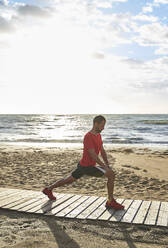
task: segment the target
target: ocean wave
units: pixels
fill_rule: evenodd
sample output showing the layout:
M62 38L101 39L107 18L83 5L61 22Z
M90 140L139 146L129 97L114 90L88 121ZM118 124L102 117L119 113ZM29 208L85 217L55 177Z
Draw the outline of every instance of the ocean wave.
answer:
M144 131L148 131L152 129L149 127L140 127L138 128L134 128L134 130L143 132Z
M148 124L161 125L168 125L168 120L142 120L138 122L143 122L144 124Z
M111 143L110 142L114 144L114 143L119 144L117 143L126 144L130 143L128 144L135 143L143 143L146 141L142 138L138 137L134 138L115 138L109 139L108 138L107 143Z
M25 142L30 143L28 142L35 143L78 143L82 142L82 140L78 140L72 139L74 140L70 139L15 139L14 141L14 139L9 142ZM0 142L4 142L2 141L0 141ZM6 139L5 142L7 141Z
M35 143L35 144L39 143L47 144L54 143L71 144L69 143L78 144L83 144L83 140L75 139L54 139L50 140L44 139L2 139L4 140L0 140L1 143L27 143L27 144L31 143ZM106 139L102 142L105 144L140 144L140 145L147 144L167 145L168 145L168 140L166 141L154 141L144 140L139 138L140 139L116 139L108 140Z

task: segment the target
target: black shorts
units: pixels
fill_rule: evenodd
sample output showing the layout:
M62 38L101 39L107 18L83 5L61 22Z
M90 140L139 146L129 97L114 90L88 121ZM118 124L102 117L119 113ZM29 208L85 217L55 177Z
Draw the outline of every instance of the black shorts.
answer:
M101 177L105 174L106 170L100 166L89 166L85 167L80 165L80 162L79 164L78 162L77 167L71 174L74 178L78 179L83 176L85 175L97 177Z

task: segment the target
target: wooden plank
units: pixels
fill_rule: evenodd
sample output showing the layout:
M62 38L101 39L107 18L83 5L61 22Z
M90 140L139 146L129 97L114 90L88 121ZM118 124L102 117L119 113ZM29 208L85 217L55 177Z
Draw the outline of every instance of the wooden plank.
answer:
M107 220L112 217L112 216L115 212L117 210L113 209L106 209L104 213L103 211L103 213L99 218L98 216L98 220ZM117 199L116 201L121 204L124 202L124 199Z
M86 201L85 201L77 207L67 215L65 216L69 218L74 218L87 208L89 206L97 199L99 198L95 196L89 196Z
M17 205L14 205L10 207L10 209L20 211L22 211L22 207L23 208L27 206L31 206L31 204L36 203L41 199L45 197L42 195L40 196L35 193L36 194L32 195L26 200L22 202L17 202Z
M38 206L42 203L41 200L44 202L43 200L46 200L48 202L54 202L52 201L51 201L44 196L40 196L42 197L38 197L35 202L34 200L33 202L33 199L31 203L31 201L26 203L26 205L19 206L19 210L22 211L24 210L24 212L26 207L27 209L28 210L32 209L37 206ZM56 199L57 197L57 201L64 196L66 195L64 194L57 193L56 195L55 193Z
M115 221L119 222L126 213L133 201L134 200L124 200L123 205L126 207L122 210L119 210L115 211L115 212L111 218L108 220L111 221L117 222Z
M8 190L10 191L6 191L2 193L1 193L0 197L0 201L5 198L9 197L13 194L18 193L16 192L20 192L20 190Z
M136 214L136 215L133 221L131 222L134 223L139 224L143 224L144 222L144 220L148 212L149 206L150 208L151 201L143 201L137 213Z
M54 208L64 202L68 199L74 196L73 194L61 194L61 197L58 197L57 195L57 199L58 200L54 201L49 200L40 205L35 207L29 211L27 212L43 213L47 215L53 215L52 211L53 211Z
M89 197L87 196L82 196L82 197L78 199L74 202L62 210L55 214L55 216L57 216L61 217L65 216L73 210L82 203Z
M35 202L30 205L29 205L22 207L22 211L27 212L33 212L33 208L34 208L38 207L39 209L40 204L44 203L45 202L49 202L50 201L47 197L43 195L43 196L40 197L37 202Z
M37 192L40 194L37 195L38 199L38 201L36 202L34 202L30 205L23 206L21 211L30 212L36 211L34 209L34 208L39 209L40 207L39 205L45 202L54 202L50 200L49 201L48 197L41 192ZM59 199L61 194L61 198L62 196L63 195L65 194L62 194L57 193L56 195L57 199L58 197Z
M131 223L133 220L136 214L137 213L140 206L142 204L142 200L134 200L133 202L125 214L121 219L120 221L122 222L126 222Z
M17 190L18 189L11 189L5 188L1 188L0 195L0 197L3 193L4 194L8 192L12 192L11 191L13 192Z
M89 214L90 214L98 208L102 203L103 201L104 203L105 197L101 197L97 199L95 200L97 201L95 201L81 213L76 217L79 219L83 219L87 218Z
M4 195L0 197L0 202L5 199L9 198L14 195L19 194L17 193L22 191L16 191L14 192L8 192L8 194L4 194Z
M83 196L81 195L73 195L71 198L65 201L57 206L53 209L52 210L52 214L56 215L56 214L68 206L72 203L76 201L77 200Z
M2 207L6 209L11 209L16 206L22 203L27 202L27 201L35 198L37 194L36 192L33 193L29 192L28 194L27 192L25 196L17 196L17 200L12 202L9 202Z
M15 194L11 195L11 197L4 198L4 199L0 201L0 207L4 207L11 203L16 202L21 199L25 197L24 196L22 189L21 191L19 191ZM32 191L29 191L25 194L28 195L32 194Z
M0 194L6 191L12 190L16 190L15 189L5 188L6 187L1 187L0 190Z
M151 204L146 218L144 224L151 225L155 225L157 218L158 213L160 205L160 202L158 201L152 201L152 204Z
M161 202L161 204L158 217L156 225L161 226L168 226L168 202Z
M100 206L93 212L89 215L88 214L87 219L97 219L105 210L106 212L105 202L106 204L107 199L104 199L104 200Z
M20 189L8 188L1 188L3 189L0 193L1 196L3 193L12 192L21 191L22 190L23 192L32 191L30 190ZM37 190L37 192L38 192L38 191Z

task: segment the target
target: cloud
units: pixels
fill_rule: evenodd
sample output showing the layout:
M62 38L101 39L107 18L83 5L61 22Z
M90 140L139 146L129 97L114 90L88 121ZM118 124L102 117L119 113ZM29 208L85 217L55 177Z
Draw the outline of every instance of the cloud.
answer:
M40 17L49 17L50 15L49 11L45 8L37 7L39 6L29 5L25 5L23 6L19 6L18 9L18 13L25 16Z
M154 16L145 15L143 14L138 14L140 15L133 16L132 19L135 20L141 21L145 22L143 21L148 22L152 22L150 23L154 22L157 22L158 21L158 17Z
M97 59L104 59L105 57L105 55L103 53L99 52L95 52L94 54L93 52L93 57Z
M7 6L8 4L8 0L0 0L0 6Z
M129 1L127 0L93 0L91 4L92 5L96 7L97 8L112 8L113 3L118 2L122 2L120 3L124 2L122 3Z
M168 55L168 44L167 47L162 47L158 49L155 50L155 54L158 55Z
M8 43L4 41L0 41L0 49L2 49L9 48L9 44Z
M158 23L147 24L140 26L137 31L139 33L138 36L135 36L134 39L139 45L144 46L157 46L161 47L168 43L168 38L167 40L168 32L168 26L164 24L159 23L157 22Z
M152 5L147 4L147 5L142 8L142 12L144 13L153 12L153 10Z
M16 4L13 6L5 6L0 14L0 48L4 50L6 43L6 56L0 56L0 74L3 81L9 85L14 82L13 89L17 94L17 86L23 94L22 97L27 97L27 92L31 93L33 88L34 94L39 95L39 99L43 100L45 96L50 96L48 100L56 98L61 99L64 94L70 101L70 96L74 90L76 95L88 93L88 86L91 90L97 89L96 96L102 96L119 101L123 99L130 99L136 98L142 102L141 96L147 93L155 95L159 93L167 94L167 82L168 74L167 69L168 61L168 57L147 61L139 60L132 56L114 56L110 49L122 45L129 44L135 42L141 46L156 46L156 54L161 55L167 53L167 41L168 29L167 25L161 23L157 16L147 15L140 13L134 16L130 13L115 13L107 14L104 8L110 8L115 1L92 1L92 2L80 0L66 1L61 1L54 1L50 7L40 7L32 5L20 4ZM10 35L12 31L15 31L14 35ZM34 103L38 100L34 96ZM57 85L58 92L54 91ZM130 100L130 106L134 101ZM153 8L154 4L149 6ZM67 87L67 83L71 82Z
M138 67L145 64L144 63L144 62L140 60L128 58L126 59L124 59L121 61L131 66Z
M159 4L168 4L168 0L154 0L154 3Z
M130 84L134 90L135 89L142 90L142 92L146 90L150 90L154 94L159 91L164 91L168 93L168 83L167 85L168 79L167 81L168 75L167 69L168 63L168 56L165 56L165 57L141 63L136 67L137 71L137 75L141 75L138 79L138 76L134 83L132 81L131 84ZM131 64L129 60L128 62L131 67ZM139 73L138 71L139 69Z
M0 33L10 33L14 31L15 30L13 25L12 25L11 21L6 20L6 19L1 16L0 17Z
M159 7L160 6L159 2L154 1L151 3L148 2L142 9L142 13L144 13L153 12L154 7Z
M10 16L1 16L1 32L9 32L13 31L22 32L23 30L24 34L27 30L35 29L36 26L48 25L53 22L65 22L69 23L75 27L79 27L84 32L88 32L88 34L92 36L97 46L95 47L99 48L103 46L107 48L117 46L120 44L130 43L131 41L125 36L124 32L130 32L133 27L137 24L132 20L129 14L118 14L106 15L102 10L98 9L102 6L106 7L111 6L112 3L117 2L126 2L126 0L99 1L96 0L91 2L83 1L82 0L76 1L66 1L54 1L50 7L41 7L33 5L29 5L21 3L16 2L13 6L7 7L6 5L6 13L8 10ZM49 21L45 22L47 16Z
M168 0L153 0L153 2L151 3L148 2L144 7L143 5L142 12L142 13L146 13L151 12L149 13L153 12L153 8L156 7L160 7L161 4L168 4Z
M95 0L91 3L97 8L106 8L104 9L109 8L113 7L112 6L112 2L108 1L104 1L98 0L100 1Z

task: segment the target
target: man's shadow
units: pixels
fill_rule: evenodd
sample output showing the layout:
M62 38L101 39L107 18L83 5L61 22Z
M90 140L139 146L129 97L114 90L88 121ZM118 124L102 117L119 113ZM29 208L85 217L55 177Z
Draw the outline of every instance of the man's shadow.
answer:
M122 223L121 225L121 229L122 229L123 236L128 245L129 248L135 248L137 247L134 243L130 235L129 236L129 232L122 227ZM124 209L122 210L115 210L114 215L112 210L112 215L110 218L109 216L109 220L112 216L115 218L118 223L127 211ZM108 212L111 213L111 209L108 209Z
M108 220L112 217L115 218L116 221L119 222L123 216L124 216L127 211L127 210L124 209L120 210L107 209L107 210L111 215Z
M80 247L76 242L75 240L74 240L65 232L63 227L57 223L57 222L56 218L51 218L52 214L52 205L54 202L55 201L48 200L48 201L44 203L41 207L41 209L43 212L44 213L50 213L51 216L47 216L47 214L44 219L45 220L53 235L59 248L63 248L67 247L74 248L80 248Z

